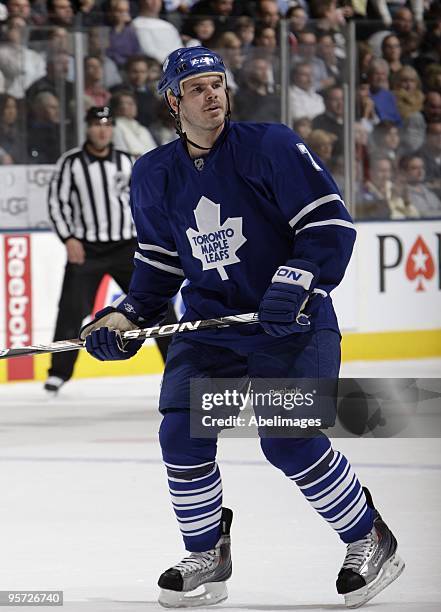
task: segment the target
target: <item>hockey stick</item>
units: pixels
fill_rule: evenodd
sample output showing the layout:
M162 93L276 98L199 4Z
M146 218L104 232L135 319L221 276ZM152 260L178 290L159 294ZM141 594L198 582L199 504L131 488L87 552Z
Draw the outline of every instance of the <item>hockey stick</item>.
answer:
M232 326L231 325L258 323L258 317L257 313L247 313L203 320L198 320L190 322L178 323L133 330L121 333L122 340L128 340L153 338L170 336L176 333L189 332L206 329L213 329ZM85 341L78 339L72 339L70 340L57 341L46 345L39 344L16 348L0 349L0 359L4 359L16 357L48 353L54 353L82 349L85 345Z

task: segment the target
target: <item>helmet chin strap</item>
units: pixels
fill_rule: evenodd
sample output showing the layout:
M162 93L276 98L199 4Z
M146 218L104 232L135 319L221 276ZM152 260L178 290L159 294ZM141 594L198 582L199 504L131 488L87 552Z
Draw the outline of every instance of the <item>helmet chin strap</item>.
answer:
M212 147L206 147L199 145L188 138L187 134L183 130L181 121L180 116L180 100L181 99L177 98L177 112L174 112L169 103L167 98L168 104L172 115L175 120L176 124L176 132L178 136L182 139L184 144L188 143L194 147L203 151L210 151ZM227 111L225 117L225 123L228 123L231 115L230 99L227 91L226 90L227 104Z

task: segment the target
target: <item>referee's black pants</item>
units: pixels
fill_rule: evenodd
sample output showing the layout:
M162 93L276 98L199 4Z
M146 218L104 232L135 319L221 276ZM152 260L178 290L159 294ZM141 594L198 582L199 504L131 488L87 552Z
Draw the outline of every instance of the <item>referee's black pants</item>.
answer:
M83 319L92 312L95 296L100 283L105 274L109 274L118 284L124 293L128 293L131 276L133 271L133 257L136 245L136 240L108 243L91 243L83 242L86 256L84 264L72 264L68 262L66 266L58 310L54 341L77 338ZM57 376L66 381L71 378L79 351L66 351L52 354L51 366L48 372L48 376ZM171 337L155 339L164 361L166 356ZM166 322L173 323L177 320L172 306L170 303Z

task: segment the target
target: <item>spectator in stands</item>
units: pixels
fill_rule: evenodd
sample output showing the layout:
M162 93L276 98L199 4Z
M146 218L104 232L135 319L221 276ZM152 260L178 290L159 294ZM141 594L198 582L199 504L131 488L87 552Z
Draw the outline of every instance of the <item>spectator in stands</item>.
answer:
M42 91L33 96L30 108L30 120L28 134L28 152L30 163L39 164L52 164L56 162L61 153L60 148L60 106L57 97L48 91Z
M253 47L249 51L247 58L257 57L259 58L264 57L268 60L270 68L269 69L269 83L270 91L273 92L276 79L276 74L279 68L279 56L277 52L277 42L276 33L273 28L266 26L256 27L255 35L253 43Z
M325 112L317 116L313 120L312 125L314 130L324 130L334 135L333 154L338 155L342 153L343 149L343 138L344 98L343 89L339 86L332 86L323 92L323 96L325 107Z
M323 33L319 35L317 42L317 56L323 60L325 66L326 72L327 87L342 84L343 61L336 56L336 46L332 35L328 33Z
M160 67L156 60L142 55L132 56L127 62L125 71L126 75L126 80L120 85L112 89L112 94L122 90L131 92L135 96L138 112L136 119L144 126L149 128L154 121L158 106L159 101L154 92L154 83L160 71Z
M279 26L280 16L277 0L257 0L256 6L256 10L255 14L257 22L261 25L267 26L275 29Z
M4 75L6 80L5 84L6 92L18 99L24 99L26 90L35 82L46 74L46 64L44 58L38 53L27 47L26 40L26 23L23 18L19 17L8 18L6 29L6 41L0 45L0 70Z
M300 32L304 30L307 25L308 19L308 15L306 11L302 6L298 5L294 5L289 8L286 14L286 17L289 21L289 30L296 40Z
M433 63L426 68L425 75L425 82L427 86L428 90L437 91L435 92L441 93L441 63L437 64Z
M290 102L291 122L301 117L307 117L313 119L325 111L324 98L313 90L312 66L308 63L302 62L295 65L292 71L292 77L293 83L290 87L289 96L290 94Z
M246 53L249 51L253 43L254 38L255 34L255 24L253 19L249 16L244 15L239 17L235 21L235 32L241 42L243 52Z
M139 41L144 53L148 56L157 59L161 64L170 52L182 46L182 40L178 31L172 24L160 18L162 0L140 0L139 5L139 15L133 21L133 26L135 27Z
M26 138L24 121L20 113L17 99L8 94L0 94L0 146L7 154L10 158L12 164L23 164L27 162L27 156L25 146L25 142Z
M33 25L38 26L44 26L47 22L47 0L33 0L31 7L31 21Z
M336 44L336 52L337 56L343 59L346 57L346 40L343 33L343 29L346 23L343 10L337 6L336 0L311 0L310 5L310 13L317 36L324 32L331 34Z
M398 37L402 45L407 47L408 43L407 40L412 35L414 28L414 17L412 11L406 7L403 6L397 10L392 20L391 28L378 31L371 36L368 41L376 57L380 58L382 54L381 49L382 41L387 35L394 34Z
M428 91L425 97L423 108L423 114L426 124L433 121L437 121L441 120L441 94L435 91Z
M109 33L109 43L105 52L108 57L114 61L118 68L123 68L130 56L142 54L142 50L135 30L131 24L130 7L128 0L110 0L109 14L108 18L111 25Z
M115 118L115 125L113 133L113 142L116 148L126 151L132 155L137 157L157 147L157 145L149 129L139 123L136 118L138 112L136 100L135 96L130 92L120 91L113 95L111 104Z
M401 45L400 41L396 35L392 34L385 36L382 42L382 55L384 60L388 63L389 69L389 84L391 84L393 76L403 67L401 60Z
M241 14L241 10L240 3L235 3L234 0L201 0L193 5L191 9L191 14L196 15L211 16L214 21L216 30L215 33L217 35L224 31L234 31L234 25L235 17Z
M263 56L255 56L247 61L243 68L240 88L235 98L234 109L234 115L238 120L259 121L271 121L275 122L280 120L280 100L272 91L272 86L269 75L271 67L267 58Z
M366 181L361 191L357 196L356 211L357 218L366 219L394 219L417 218L420 216L416 208L404 197L403 192L396 180L391 161L387 157L381 156L371 159L371 173L370 180Z
M406 193L409 200L423 218L432 217L441 217L441 202L438 196L430 189L425 185L426 175L425 166L423 158L415 154L411 154L402 158L400 162L400 167L403 171Z
M213 18L208 16L189 16L184 23L181 30L181 36L185 46L197 46L198 44L204 46L209 46L212 39L215 33L215 24Z
M58 52L64 52L69 53L72 45L71 38L71 33L64 27L59 26L51 27L47 34L47 41L44 49L46 57L51 54Z
M9 19L16 17L23 19L26 25L33 25L31 13L31 5L29 0L8 0L6 3L8 11L8 15Z
M47 7L48 17L46 26L60 26L68 28L72 27L74 20L74 14L70 0L47 0Z
M156 142L160 145L166 144L178 138L176 131L176 126L174 118L171 115L168 108L163 100L161 100L156 111L153 122L149 128Z
M426 185L435 192L439 199L441 196L441 118L437 121L432 121L426 124L426 140L422 147L415 153L422 158L425 164L426 176Z
M358 71L357 78L358 78L358 82L363 83L367 81L367 75L369 66L374 56L372 49L369 44L365 41L358 41L357 44Z
M106 53L109 42L109 29L103 27L95 26L87 29L87 55L99 58L102 64L103 70L103 82L105 87L109 89L119 84L122 80L120 72L117 65Z
M356 121L353 129L355 145L355 178L356 190L361 193L361 190L369 175L369 166L368 141L368 133L360 121Z
M392 162L392 166L395 173L398 169L398 165L399 159L403 152L402 147L400 147L400 131L396 124L390 121L382 121L375 126L370 138L369 149L370 155L374 157L381 154Z
M242 51L241 41L235 33L226 31L218 36L212 46L222 57L226 66L226 72L228 87L236 95L238 88L237 79L243 66L245 57Z
M321 129L313 129L310 134L307 140L307 145L320 159L328 168L331 164L333 155L333 149L336 138L334 134Z
M370 98L370 88L368 83L360 83L357 88L356 95L356 117L360 124L360 129L363 129L367 137L372 131L377 123L379 123L379 119L376 113L374 101Z
M414 31L409 33L409 35L401 40L401 59L403 64L408 65L415 67L415 61L419 56L421 52L421 48L422 34L418 32Z
M426 127L428 123L440 121L441 119L441 94L435 91L428 91L424 98L422 112L414 113L410 118L407 124L408 132L403 131L403 140L411 134L413 147L407 147L413 152L424 144L426 135Z
M256 28L254 39L254 46L257 47L262 48L267 50L270 55L274 54L277 48L277 42L276 31L272 27L264 26Z
M398 109L395 96L388 90L389 86L388 82L389 70L387 62L382 59L375 59L371 61L368 71L369 94L375 105L375 110L380 120L389 120L401 126L402 122Z
M302 139L306 142L309 136L312 131L312 120L307 117L301 117L293 122L293 129Z
M319 91L326 88L334 82L329 80L326 67L324 61L316 55L317 47L317 38L315 34L312 30L305 29L298 34L297 40L298 44L297 49L297 53L292 58L292 64L295 65L296 63L305 62L309 63L312 67L313 75L313 87L314 91Z
M46 59L46 75L34 82L26 92L26 98L29 103L39 92L50 92L56 97L62 97L65 101L64 111L67 115L71 105L71 101L74 100L74 88L73 83L67 80L70 57L68 53L62 51L49 55Z
M94 106L99 107L106 106L110 100L111 94L104 86L103 81L103 64L101 59L96 56L88 56L84 59L85 99L85 103L87 108Z
M105 24L104 15L101 5L103 0L74 0L76 7L76 18L84 29L96 26L102 26Z
M417 72L412 66L404 66L393 76L392 83L392 90L396 98L398 110L402 119L402 125L401 136L403 149L408 152L413 152L423 144L425 124L422 112L424 100L424 95L421 90L421 82Z
M425 35L421 45L419 56L414 61L415 67L424 78L428 67L434 64L439 65L441 62L441 27L437 24L441 23L441 3L440 5L439 14L437 22L434 24L429 24L429 30Z

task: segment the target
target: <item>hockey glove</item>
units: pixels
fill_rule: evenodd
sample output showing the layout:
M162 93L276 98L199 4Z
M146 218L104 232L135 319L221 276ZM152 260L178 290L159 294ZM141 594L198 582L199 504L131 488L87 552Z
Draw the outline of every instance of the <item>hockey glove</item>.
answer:
M79 338L86 341L86 349L92 356L101 361L114 360L125 360L134 356L142 346L144 340L135 340L123 341L121 332L138 329L140 327L134 322L139 319L134 308L126 298L121 305L113 306L109 306L96 313L95 319L81 328Z
M306 332L310 330L310 323L308 315L304 313L305 306L317 282L319 274L319 269L315 264L302 260L293 259L288 261L285 265L278 268L272 279L272 283L264 295L260 304L259 313L259 321L266 333L272 336L281 337L300 332Z

